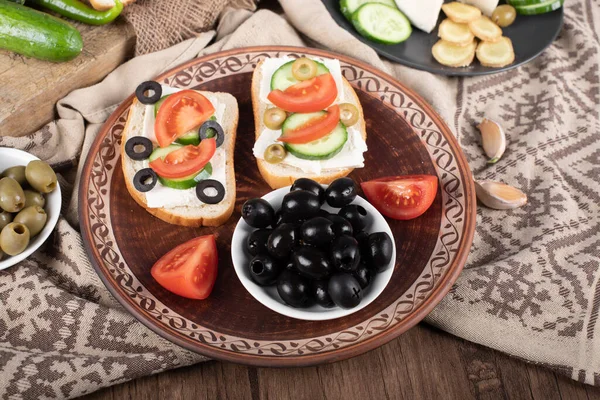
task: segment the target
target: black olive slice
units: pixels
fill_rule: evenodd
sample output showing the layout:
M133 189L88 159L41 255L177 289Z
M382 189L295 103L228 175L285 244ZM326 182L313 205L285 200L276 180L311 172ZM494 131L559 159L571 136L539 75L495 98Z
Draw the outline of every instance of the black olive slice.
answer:
M223 200L225 194L225 190L222 184L218 181L211 179L207 179L199 182L196 186L196 194L199 199L204 203L209 204L216 204ZM212 195L207 194L208 189L214 189L216 192L216 194Z
M157 174L150 168L145 168L140 170L135 174L133 179L134 187L140 192L147 192L151 190L156 184L158 179Z
M154 104L162 97L162 89L161 85L157 82L153 81L145 81L140 84L136 89L135 93L138 100L143 104L149 105ZM148 96L145 92L149 92Z
M153 150L153 145L151 141L147 138L142 136L135 136L126 141L125 147L125 151L128 156L133 160L139 161L147 159L151 154Z
M212 120L208 120L203 123L199 129L199 135L201 140L209 138L209 134L211 134L210 137L214 137L214 132L216 132L216 146L219 147L223 144L224 140L224 132L222 126L217 122ZM209 131L210 128L214 131Z

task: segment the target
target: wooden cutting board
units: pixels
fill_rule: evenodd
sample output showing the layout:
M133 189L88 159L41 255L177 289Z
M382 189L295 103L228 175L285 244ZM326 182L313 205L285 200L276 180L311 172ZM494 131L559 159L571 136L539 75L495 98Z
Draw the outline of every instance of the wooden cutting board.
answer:
M0 49L0 136L23 136L33 132L57 117L55 109L56 102L74 89L89 86L99 81L127 59L133 56L135 44L135 30L121 18L111 24L103 26L92 26L81 24L75 24L81 33L84 43L84 48L81 54L72 61L61 63L54 63L32 59Z

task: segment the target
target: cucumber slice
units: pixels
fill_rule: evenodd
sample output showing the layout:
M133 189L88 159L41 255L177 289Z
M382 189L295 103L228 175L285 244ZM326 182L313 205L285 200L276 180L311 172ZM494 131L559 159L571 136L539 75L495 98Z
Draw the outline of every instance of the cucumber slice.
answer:
M202 180L208 179L212 174L212 165L209 163L199 172L183 178L175 179L169 179L158 176L159 182L164 186L169 187L175 189L183 190L195 187L198 182Z
M537 15L546 13L554 11L562 7L564 0L546 0L548 1L541 2L537 4L525 5L513 5L519 15Z
M154 112L155 118L157 114L159 109L162 104L166 99L169 95L166 95L162 97L154 104Z
M183 147L182 145L178 144L171 144L171 145L164 148L157 147L151 154L149 158L149 162L151 162L157 159L158 158L163 158L170 153L174 151Z
M549 0L507 0L507 4L514 6L533 5L544 3Z
M299 158L309 160L321 160L330 159L341 151L348 138L348 135L345 126L340 122L332 132L323 138L304 144L285 144L287 151ZM295 129L305 124L310 120L325 115L324 110L319 112L302 114L300 113L291 114L286 120L282 128L283 134L288 130Z
M397 9L383 4L375 3L366 3L357 9L352 16L352 22L356 30L364 37L373 41L385 44L398 44L408 39L412 32L411 24L404 14Z
M397 8L394 0L340 0L340 8L342 13L347 19L351 21L353 13L364 4L369 3L378 3L385 4L392 7Z
M278 89L283 91L289 87L299 82L292 74L292 65L294 61L290 61L284 64L279 68L275 71L271 79L271 90L275 90ZM329 69L323 64L317 61L315 61L317 64L317 75L329 73Z

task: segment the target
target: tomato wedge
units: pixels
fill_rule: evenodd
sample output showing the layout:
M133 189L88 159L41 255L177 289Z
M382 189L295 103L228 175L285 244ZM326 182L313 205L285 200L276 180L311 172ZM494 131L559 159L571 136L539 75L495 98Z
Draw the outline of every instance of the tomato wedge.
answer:
M190 240L174 248L158 260L151 269L151 275L162 287L171 292L190 299L206 299L210 294L216 281L218 264L218 254L214 235L207 235Z
M288 112L295 112L306 113L320 111L325 109L333 103L337 97L338 91L335 81L331 73L327 73L293 85L282 91L277 89L270 92L267 98L276 106Z
M438 185L438 177L430 175L408 175L404 176L399 176L387 177L361 183L361 186L365 195L371 204L384 215L391 218L401 220L407 220L415 218L423 214L431 205L436 197Z
M336 127L340 121L340 109L338 105L334 105L327 110L327 114L322 117L315 118L300 127L290 131L287 131L277 140L288 143L297 144L307 143L321 138L332 132Z
M157 141L160 147L164 147L168 146L181 136L193 129L198 127L215 113L215 109L211 102L203 95L193 90L183 90L167 97L159 108L156 118L154 128Z
M185 177L200 171L208 163L215 153L216 149L216 138L208 138L201 141L198 146L190 145L185 146L168 154L164 159L158 158L148 164L160 177L173 179Z

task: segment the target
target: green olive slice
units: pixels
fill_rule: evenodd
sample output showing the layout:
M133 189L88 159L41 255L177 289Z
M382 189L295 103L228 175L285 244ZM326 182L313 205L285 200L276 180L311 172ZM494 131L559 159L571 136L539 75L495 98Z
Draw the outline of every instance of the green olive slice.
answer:
M265 125L268 129L275 130L279 130L282 126L287 117L287 113L282 109L275 107L274 108L270 108L266 110L264 114L263 121Z
M494 11L492 15L492 21L502 28L509 26L515 21L517 15L516 10L513 6L504 4L505 5L499 5Z
M356 106L352 104L348 103L343 103L339 105L340 111L340 120L346 127L351 126L357 123L359 119L359 112Z
M295 78L300 81L304 81L313 78L317 75L317 64L316 62L305 57L302 57L294 61L292 65L292 73Z
M265 161L266 161L272 164L276 164L282 162L286 156L287 152L284 146L280 144L273 144L268 146L264 154Z

